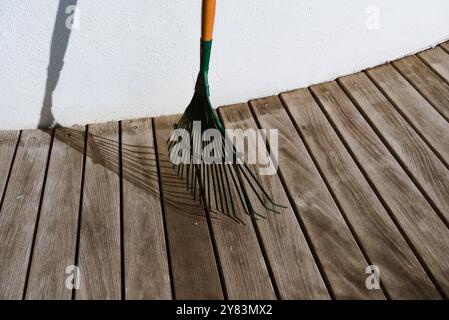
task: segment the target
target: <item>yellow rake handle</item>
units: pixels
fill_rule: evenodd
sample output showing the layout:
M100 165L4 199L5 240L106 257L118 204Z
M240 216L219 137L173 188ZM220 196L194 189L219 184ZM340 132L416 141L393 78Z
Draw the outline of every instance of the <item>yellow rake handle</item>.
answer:
M203 0L202 5L202 34L201 39L204 41L211 41L213 36L214 23L215 19L216 4L216 0Z

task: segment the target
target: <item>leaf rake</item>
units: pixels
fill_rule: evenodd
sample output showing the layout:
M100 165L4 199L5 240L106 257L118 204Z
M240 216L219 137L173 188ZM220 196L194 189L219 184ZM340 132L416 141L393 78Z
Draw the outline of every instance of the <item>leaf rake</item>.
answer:
M169 154L174 167L181 179L186 181L186 187L195 200L199 199L206 210L218 212L227 216L238 222L243 223L238 214L235 201L239 201L245 213L255 219L265 217L256 211L258 203L269 212L279 213L279 208L286 208L275 203L269 194L264 188L256 171L251 169L226 135L225 129L213 108L210 101L208 75L212 44L212 36L215 17L216 0L203 0L202 13L201 63L193 97L184 114L173 129L180 129L177 134L173 133L168 142ZM203 134L209 134L211 129L218 133L210 143L202 140ZM212 161L204 161L200 151L209 148ZM187 152L182 152L183 148L181 141L187 141Z

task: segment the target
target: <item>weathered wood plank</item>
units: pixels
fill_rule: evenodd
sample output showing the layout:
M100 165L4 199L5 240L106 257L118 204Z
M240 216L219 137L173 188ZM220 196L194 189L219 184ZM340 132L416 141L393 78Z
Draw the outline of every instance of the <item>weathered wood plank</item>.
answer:
M122 122L122 154L123 204L125 277L126 299L171 299L172 297L165 239L165 235L160 197L156 156L151 119L128 121Z
M261 206L256 207L256 211L265 215L266 219L257 221L257 226L278 290L281 299L329 299L330 297L319 270L289 201L278 175L270 176L261 176L261 181L266 189L270 192L273 200L283 205L288 205L287 209L281 209L281 214L277 215L269 212ZM219 113L223 120L225 127L244 131L248 129L257 130L258 128L247 104L241 104L219 109ZM258 203L256 199L253 203Z
M213 212L208 213L213 217L211 224L215 240L220 263L220 267L222 271L228 300L270 300L277 299L270 278L253 225L249 216L245 215L242 205L236 201L235 203L235 210L238 216L245 224L239 224L228 217L225 217ZM235 189L231 189L231 197L237 199L238 195ZM211 201L216 201L213 196Z
M437 299L441 297L391 218L368 183L360 170L307 89L282 94L281 96L296 123L296 127L300 129L304 138L339 202L341 207L372 263L380 268L381 280L391 299Z
M67 266L74 265L75 260L81 185L84 150L84 128L75 128L71 129L56 129L49 165L35 244L26 295L26 299L71 299L73 291L68 289L65 283L68 276L65 272Z
M412 83L415 87L433 106L448 122L449 120L449 85L441 79L427 66L415 56L410 56L393 62L393 64L401 73L405 77Z
M176 299L223 299L223 294L206 215L199 202L193 200L191 196L172 168L169 158L167 146L167 140L170 136L173 126L179 118L178 116L156 118L154 122L155 128L155 139L158 158L162 196L169 250L171 259L173 285Z
M400 114L374 85L364 73L354 75L342 78L341 83L362 111L377 130L384 141L395 153L416 181L423 189L449 223L449 171L419 136L408 124Z
M121 261L120 238L120 192L119 169L119 130L117 121L105 124L92 125L88 127L87 151L84 178L83 199L81 217L78 262L81 274L81 287L76 293L76 299L121 299Z
M449 126L447 122L396 70L389 64L367 70L367 74L371 79L394 104L400 112L426 140L429 145L431 145L433 150L449 165Z
M27 130L22 132L8 187L5 194L0 214L0 299L22 299L32 247L33 239L44 181L51 139L51 132L39 130Z
M445 51L449 53L449 41L442 43L440 45L441 48L445 50Z
M412 244L414 251L418 254L425 266L426 271L437 281L442 291L449 295L449 261L443 258L449 253L449 231L444 223L438 216L409 177L402 169L390 152L357 109L336 82L332 82L311 87L311 88L339 134L344 140L374 186L377 192L394 215L399 226L408 239L408 243Z
M219 165L216 172L225 180L211 178L211 186L215 183L218 191L234 200L233 202L236 216L244 223L238 223L229 217L226 217L216 212L217 211L214 204L216 200L214 192L211 192L211 208L208 213L210 217L210 224L213 234L220 263L220 268L222 272L227 298L231 300L252 300L257 299L261 300L276 299L276 295L273 287L265 260L251 218L245 214L244 209L239 199L238 191L232 181L229 171L220 171L225 169ZM223 202L223 207L232 204L229 202ZM223 187L229 182L229 189ZM205 183L201 186L206 189ZM217 199L219 204L222 201ZM247 196L251 196L250 192Z
M237 216L244 223L238 223L234 220L217 213L215 209L211 209L208 213L212 219L210 224L215 241L226 292L228 300L271 300L276 299L276 296L254 227L250 217L245 214L242 204L238 201L234 201L234 208ZM237 200L239 196L235 187L230 184L230 197ZM211 193L211 203L215 203L215 196ZM219 188L220 181L217 181L215 185ZM228 174L228 178L232 184L231 178Z
M366 269L368 264L320 175L281 102L276 96L263 99L255 100L250 103L262 128L279 129L279 170L287 186L291 196L308 233L317 256L332 290L334 297L338 299L384 299L383 291L375 290L369 290L365 287Z
M422 59L437 73L444 79L449 82L449 54L439 47L434 48L420 53L417 55Z
M20 133L20 131L0 131L0 206L1 204L2 196L3 196L7 181L9 173L11 168L14 155L18 141Z

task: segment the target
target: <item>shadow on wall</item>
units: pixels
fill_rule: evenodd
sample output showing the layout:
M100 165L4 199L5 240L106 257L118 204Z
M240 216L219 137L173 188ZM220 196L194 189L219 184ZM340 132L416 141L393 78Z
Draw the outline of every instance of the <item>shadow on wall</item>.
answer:
M70 12L73 12L70 6L76 6L79 0L60 0L56 16L51 43L49 63L47 70L47 79L43 103L38 126L42 128L54 127L58 126L57 122L54 117L52 110L53 104L53 94L57 86L64 63L64 58L68 45L72 29L66 25Z

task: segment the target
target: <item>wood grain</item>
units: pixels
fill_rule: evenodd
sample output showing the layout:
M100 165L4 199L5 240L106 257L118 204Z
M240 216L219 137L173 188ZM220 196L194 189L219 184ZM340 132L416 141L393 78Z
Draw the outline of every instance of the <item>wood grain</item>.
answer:
M446 51L448 54L449 52L449 41L443 43L442 44L441 42L440 47Z
M19 143L15 160L12 169L10 180L4 197L4 201L0 213L0 299L22 299L32 247L33 237L37 219L51 140L51 132L36 130L24 130L22 134Z
M126 299L168 299L172 297L165 239L165 235L160 197L156 157L151 119L127 121L122 123L122 153L123 205L125 272Z
M20 131L0 131L0 205L1 207L1 202L4 192L11 167L14 155L18 141L20 133Z
M276 295L272 284L266 263L251 218L245 212L242 203L238 201L239 197L238 191L234 185L230 173L220 165L218 165L217 171L223 170L223 178L228 177L230 185L228 190L230 198L233 199L235 214L243 223L238 223L234 220L218 213L214 205L215 201L215 194L211 191L211 203L212 208L208 212L211 222L210 224L216 244L218 254L226 292L228 300L269 300L276 299ZM222 187L218 185L227 183L220 180L216 182L217 189ZM251 197L252 193L248 192L248 196ZM231 204L229 201L225 206ZM206 184L202 184L204 189Z
M387 64L373 69L367 70L367 74L371 79L381 90L383 94L391 100L406 120L419 132L440 158L444 159L445 163L449 164L449 127L447 122L394 68Z
M173 285L176 299L223 299L223 293L205 211L198 202L193 200L185 185L181 183L169 160L167 140L170 136L173 126L179 118L178 116L156 118L154 122L155 130L155 139L157 148L162 196L169 250L171 259Z
M449 298L449 110L449 41L433 49L332 82L281 94L282 101L275 96L223 108L219 112L227 127L244 129L261 127L279 129L279 171L275 176L261 176L262 182L276 202L288 205L278 216L259 205L255 209L268 219L252 220L237 209L247 224L241 225L213 212L206 212L185 188L169 162L166 141L178 116L90 125L87 138L83 127L53 130L0 131L0 299L158 299L386 299L430 299ZM65 267L74 264L81 268L81 289L74 291L67 289ZM380 266L382 290L368 290L365 285L368 264Z
M285 192L278 175L271 176L260 176L261 180L266 190L270 192L273 200L278 203L289 206L285 209L281 209L281 214L277 215L269 212L260 205L255 209L259 212L263 213L266 219L257 221L257 227L270 264L279 294L281 299L329 299L330 297L317 265ZM244 131L248 129L257 130L258 128L247 104L239 104L220 109L219 113L226 128L240 129ZM254 203L258 203L255 199Z
M341 79L342 86L346 89L358 106L377 130L385 142L403 163L415 180L419 184L434 203L449 224L449 171L419 136L381 93L363 73L350 76Z
M75 261L81 186L82 171L84 151L84 128L73 128L71 129L56 129L50 159L41 211L26 294L26 299L55 299L60 300L71 299L72 293L65 285L66 279L69 275L65 274L66 266L74 265Z
M427 66L415 56L409 56L409 57L394 61L393 64L401 73L404 77L408 79L413 85L433 106L448 122L449 120L449 84L441 79Z
M83 199L81 217L79 247L79 259L78 264L81 275L81 287L76 292L76 299L121 299L121 261L120 238L120 192L119 169L119 130L117 121L111 123L88 126L87 151L84 178Z
M282 94L281 96L310 149L340 204L343 211L351 225L371 262L380 268L383 285L392 299L437 299L441 297L400 232L344 146L312 96L307 89L303 89Z
M251 218L245 214L243 206L238 200L234 202L236 214L243 223L238 223L230 218L221 215L214 211L208 212L211 217L211 226L215 241L220 263L220 267L222 271L227 298L231 300L271 300L276 299L275 293L266 264L258 240ZM237 190L231 186L230 195L233 199L238 199ZM211 202L215 203L215 197L211 194Z
M332 82L311 87L312 92L316 95L323 109L332 121L333 126L344 140L380 196L393 214L399 227L403 232L423 263L429 275L436 281L444 294L449 294L449 261L444 258L449 253L449 231L444 223L438 216L420 192L364 118L336 82Z
M435 48L428 50L422 52L417 55L428 64L433 70L433 71L437 73L449 83L449 54L439 47L435 47Z
M308 233L317 256L332 290L334 297L338 299L384 299L383 291L375 290L368 290L365 286L365 271L368 264L320 175L308 153L280 100L276 97L270 97L250 102L261 128L279 129L279 170L287 186L291 196Z
M223 273L224 282L226 287L227 298L231 300L270 300L277 299L270 278L267 267L265 263L251 219L245 215L244 210L240 203L236 202L235 209L240 218L245 224L239 224L227 217L220 216L217 214L213 215L212 226L220 262L220 266ZM233 188L231 195L235 199L239 196Z

